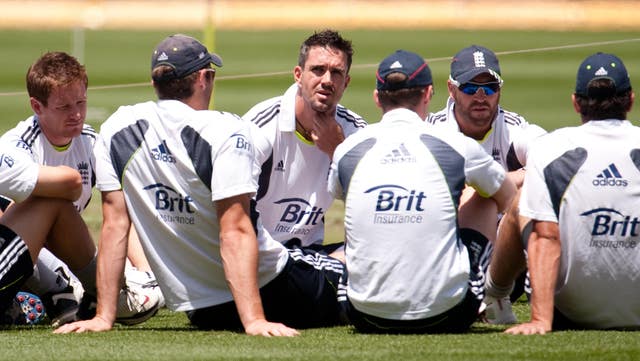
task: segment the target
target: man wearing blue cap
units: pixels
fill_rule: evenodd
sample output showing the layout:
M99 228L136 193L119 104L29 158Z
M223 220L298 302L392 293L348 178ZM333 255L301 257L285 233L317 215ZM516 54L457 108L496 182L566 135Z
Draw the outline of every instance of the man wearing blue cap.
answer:
M499 61L494 52L484 46L472 45L461 50L452 58L448 83L449 96L446 107L440 111L429 116L426 123L436 127L447 128L458 131L476 140L497 162L501 164L519 188L522 184L529 145L532 140L545 133L544 129L528 122L520 115L502 108L499 104L504 81L502 77ZM505 291L499 290L499 294L507 294L503 297L497 297L493 292L496 287L491 287L483 304L482 319L490 323L497 324L508 324L518 322L512 310L509 295L514 285L507 285ZM522 230L528 221L520 218L515 205L510 207L514 212L508 214L500 220L500 231L496 242L502 243L504 238L514 238L521 239ZM524 263L510 264L498 266L511 267L523 271L525 267ZM522 292L522 276L517 291L511 296L517 298ZM491 269L488 273L488 285L493 284Z
M291 327L314 327L335 325L339 319L336 290L327 280L325 269L330 266L341 273L343 266L338 260L324 260L324 268L315 266L324 259L315 253L306 258L296 258L266 232L251 210L251 200L257 189L257 166L249 125L235 114L207 110L213 90L215 71L211 64L221 67L223 61L194 38L178 34L164 39L153 52L151 66L153 85L159 100L121 107L103 124L95 147L97 187L102 193L104 219L98 254L98 307L95 319L66 325L55 331L60 333L109 330L114 322L117 287L124 264L128 232L132 221L139 233L141 242L169 309L186 312L192 324L201 329L244 330L248 335L293 336L299 333Z
M426 128L423 123L433 91L431 71L420 55L399 49L383 60L377 69L374 99L383 112L382 120L352 135L336 148L329 178L329 185L331 193L345 200L346 260L349 278L338 293L350 320L359 331L369 333L415 333L464 332L475 321L482 297L483 280L482 263L486 261L486 249L492 234L486 231L486 225L496 221L497 213L508 205L515 191L515 186L505 175L505 170L474 141L457 132ZM460 196L465 183L477 190L477 195L460 207Z
M533 219L533 230L528 246L528 258L532 289L530 322L515 326L505 332L514 334L543 334L552 330L583 329L640 328L640 298L638 294L638 275L640 271L640 213L637 200L640 193L640 129L625 119L633 104L634 96L627 71L622 61L613 54L597 53L586 58L578 68L575 92L572 97L573 108L581 115L582 126L558 129L535 142L530 152L519 208L521 214Z

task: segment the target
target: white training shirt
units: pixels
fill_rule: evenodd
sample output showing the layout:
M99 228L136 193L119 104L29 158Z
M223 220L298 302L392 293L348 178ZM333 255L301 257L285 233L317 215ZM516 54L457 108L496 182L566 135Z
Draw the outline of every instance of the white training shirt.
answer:
M555 297L555 307L572 321L590 328L602 328L640 326L640 234L640 128L632 126L629 121L613 120L589 121L581 126L560 129L540 138L534 145L530 153L520 203L520 214L538 220L558 223L562 248Z
M8 131L0 138L0 142L15 147L16 151L26 153L32 161L38 165L51 166L65 165L75 169L81 174L83 187L81 195L74 203L79 212L83 211L90 202L92 195L92 189L95 184L95 178L93 148L97 134L91 126L85 124L80 135L74 138L68 146L63 148L53 146L45 136L39 124L37 116L32 116L19 123L12 129ZM10 195L2 194L8 197Z
M483 139L478 141L488 154L492 155L495 160L503 166L505 170L510 171L518 170L526 165L527 153L530 142L534 139L546 133L544 129L534 124L530 124L521 116L516 113L505 110L499 106L496 118L492 121L492 126L490 130ZM454 108L455 103L453 99L449 97L446 107L439 112L430 114L427 119L426 123L432 126L451 129L456 131L460 131L457 121L455 117Z
M171 310L182 311L197 309L232 301L232 295L227 286L220 252L219 225L216 213L215 201L242 194L253 194L258 186L253 175L254 154L246 123L234 114L215 111L196 111L180 101L166 100L120 107L103 125L95 149L97 164L97 188L102 191L123 190L130 216L139 234L143 248L164 295L167 305ZM277 276L288 260L287 251L282 245L270 238L258 223L258 239L259 255L258 278L260 288Z
M347 296L357 310L381 318L399 320L422 319L438 315L457 305L464 297L468 288L470 265L467 249L458 238L457 213L460 196L465 182L485 196L493 195L500 187L505 177L505 171L476 142L460 133L426 127L421 119L415 112L405 109L396 109L386 113L378 124L373 124L348 138L336 149L329 179L330 191L338 197L345 198L346 262L349 274Z
M16 147L8 143L0 142L0 194L11 199L16 202L24 201L33 191L37 183L39 171L39 166L28 152L21 151Z
M293 238L301 239L301 245L322 244L324 240L324 217L334 199L327 191L327 177L331 161L328 155L311 143L301 140L296 133L295 108L295 98L298 91L298 85L294 84L281 96L266 100L256 105L244 115L243 119L253 122L261 129L271 148L267 153L267 158L262 166L257 197L257 207L263 223L270 234L278 241L284 243ZM335 118L343 130L345 138L363 127L367 124L361 117L338 104Z

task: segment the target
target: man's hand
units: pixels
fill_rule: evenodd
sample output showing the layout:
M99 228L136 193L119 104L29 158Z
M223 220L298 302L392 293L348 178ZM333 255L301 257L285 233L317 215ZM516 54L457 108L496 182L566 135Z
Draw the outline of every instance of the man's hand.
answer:
M332 159L336 147L345 139L342 128L336 121L333 113L330 114L314 112L313 125L311 132L312 140L319 149L325 153Z
M100 317L96 315L93 319L84 321L79 321L63 325L56 329L53 333L60 334L74 333L93 332L99 332L111 330L112 324Z
M547 322L537 321L531 321L531 322L520 324L512 327L506 330L505 333L516 335L520 334L523 335L529 335L538 334L542 335L547 333L551 331L551 327L549 326Z
M266 320L262 319L260 320L256 320L252 322L246 327L245 326L245 331L248 335L269 337L274 336L278 336L291 337L299 335L298 331L283 324L270 322Z

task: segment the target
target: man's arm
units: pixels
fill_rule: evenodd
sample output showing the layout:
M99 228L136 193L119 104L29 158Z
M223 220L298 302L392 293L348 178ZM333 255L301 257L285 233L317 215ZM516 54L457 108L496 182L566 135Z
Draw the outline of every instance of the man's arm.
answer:
M40 166L38 174L38 179L35 187L31 195L36 196L52 198L60 198L72 201L78 200L82 192L82 180L78 171L67 166Z
M533 230L529 240L528 251L529 269L532 289L531 302L531 321L509 328L505 333L516 334L544 334L552 330L554 307L554 298L561 253L561 245L558 224L553 222L534 221Z
M524 168L520 168L520 169L508 172L507 173L507 177L511 179L518 189L522 187L524 180L525 173L525 169Z
M102 202L103 222L98 250L97 269L98 303L96 315L93 319L66 324L55 330L55 333L63 333L92 331L96 332L110 330L115 322L117 306L117 301L122 282L127 251L128 236L131 223L127 211L123 192L120 190L115 191L102 192Z
M217 212L220 225L220 247L226 279L235 301L238 312L246 333L252 335L275 336L293 336L299 334L296 330L279 323L268 322L265 317L259 292L257 276L258 264L258 247L256 237L248 214L250 197L246 194L216 201Z
M496 203L499 213L503 212L511 205L512 201L516 194L516 186L510 177L506 176L503 182L500 187L491 197Z

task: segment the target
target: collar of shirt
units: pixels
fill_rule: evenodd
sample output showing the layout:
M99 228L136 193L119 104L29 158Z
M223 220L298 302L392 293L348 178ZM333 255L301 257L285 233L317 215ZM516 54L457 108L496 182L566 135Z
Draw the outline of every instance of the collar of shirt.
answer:
M382 123L400 122L409 123L424 123L424 121L418 114L413 111L406 108L397 108L392 110L385 113L380 121Z

